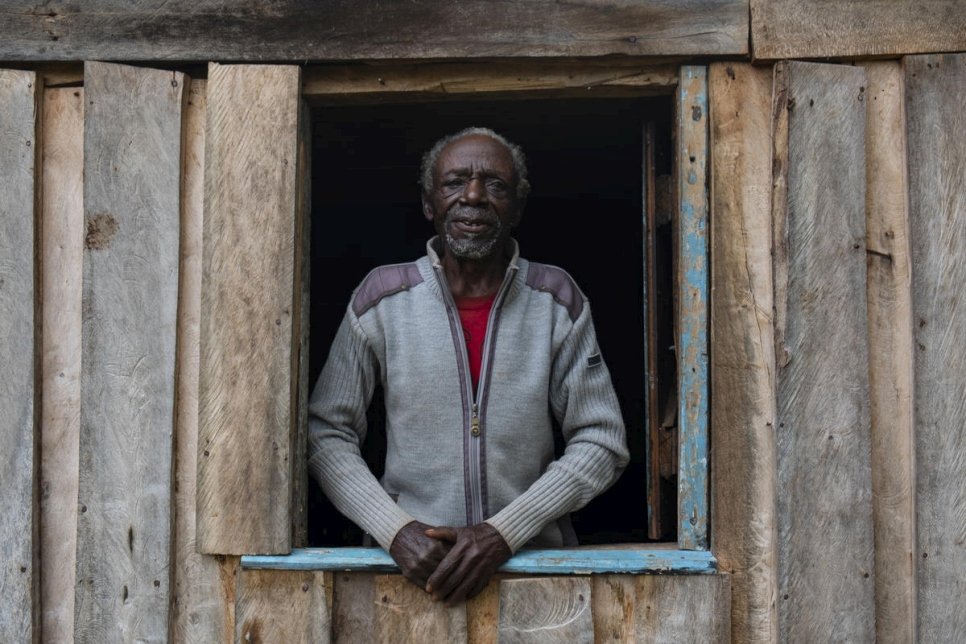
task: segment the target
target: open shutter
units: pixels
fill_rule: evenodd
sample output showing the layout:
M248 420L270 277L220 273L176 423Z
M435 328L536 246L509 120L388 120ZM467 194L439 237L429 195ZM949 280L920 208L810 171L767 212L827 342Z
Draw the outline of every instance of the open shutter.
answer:
M303 525L304 453L300 451L299 421L305 397L298 389L303 341L303 245L308 236L301 229L308 200L299 196L306 180L307 140L300 145L300 70L297 66L214 65L209 66L205 166L205 201L199 399L197 538L200 552L230 554L289 552L293 544L293 525Z

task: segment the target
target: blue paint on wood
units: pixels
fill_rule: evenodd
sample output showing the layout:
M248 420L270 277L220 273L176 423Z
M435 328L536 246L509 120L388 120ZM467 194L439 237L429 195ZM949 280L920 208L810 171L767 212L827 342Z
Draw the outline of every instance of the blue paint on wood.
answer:
M499 571L510 573L545 574L592 574L613 573L636 574L714 574L717 570L717 563L709 551L694 550L573 548L575 549L529 550L521 551L502 566ZM399 569L386 551L379 548L306 548L293 550L290 555L248 555L241 558L242 567L248 569L303 570L328 570L353 572L398 573Z
M685 65L681 70L677 96L677 180L679 199L678 253L679 263L678 293L679 311L679 336L677 340L679 407L678 544L682 549L703 550L708 549L708 417L709 403L708 374L708 198L707 191L708 111L706 67Z

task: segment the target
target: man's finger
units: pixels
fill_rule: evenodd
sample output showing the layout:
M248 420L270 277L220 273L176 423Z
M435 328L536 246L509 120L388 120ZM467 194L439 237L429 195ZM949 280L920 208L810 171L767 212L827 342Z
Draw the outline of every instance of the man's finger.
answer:
M427 592L432 593L435 599L444 599L448 596L450 587L458 580L457 571L459 570L463 557L463 550L458 546L454 546L438 565L427 581L426 588Z
M433 527L435 528L430 528L425 531L426 536L452 543L456 543L458 537L456 529L449 527Z

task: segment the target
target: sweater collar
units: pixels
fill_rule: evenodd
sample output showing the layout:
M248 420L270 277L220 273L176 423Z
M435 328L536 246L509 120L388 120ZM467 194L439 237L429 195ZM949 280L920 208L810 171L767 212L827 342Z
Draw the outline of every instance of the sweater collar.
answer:
M519 257L519 246L516 240L511 238L511 256L504 279L512 280L506 294L506 299L512 298L520 289L520 269L526 262ZM431 238L426 245L427 258L432 269L441 268L440 254L442 250L442 241L438 235ZM437 296L442 297L436 270L433 271L433 279L428 280Z

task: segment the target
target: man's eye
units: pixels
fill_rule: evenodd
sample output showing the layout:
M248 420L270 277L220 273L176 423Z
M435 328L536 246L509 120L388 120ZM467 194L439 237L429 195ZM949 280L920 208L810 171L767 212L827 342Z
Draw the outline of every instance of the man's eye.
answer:
M464 179L460 178L447 179L443 184L443 187L448 188L459 188L463 187L466 183Z
M507 184L501 180L489 180L487 183L487 188L491 193L500 194L505 193L507 189Z

